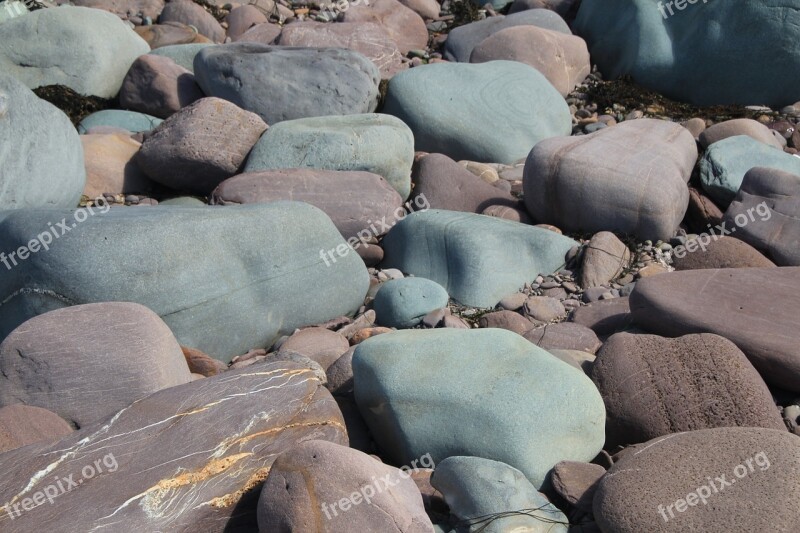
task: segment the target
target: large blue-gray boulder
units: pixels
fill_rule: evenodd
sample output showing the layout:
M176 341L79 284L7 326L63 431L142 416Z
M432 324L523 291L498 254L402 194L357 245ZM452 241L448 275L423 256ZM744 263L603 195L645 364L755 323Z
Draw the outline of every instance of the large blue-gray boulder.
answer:
M796 0L733 0L717 1L583 0L573 27L587 41L592 58L606 77L614 78L630 74L637 83L673 98L699 105L740 104L745 105L760 104L778 107L791 104L799 99L796 88L800 83L800 56L797 52L797 43L800 38L800 3Z
M526 156L532 147L543 139L570 134L572 127L570 111L564 99L543 75L533 67L516 61L492 61L480 64L438 63L421 66L395 75L389 82L383 112L398 117L413 130L416 150L444 154L456 160L464 159L483 162L512 163Z
M315 207L297 201L225 207L173 207L97 210L32 210L16 211L0 220L0 250L7 252L28 247L31 240L50 241L47 249L37 245L37 252L18 254L0 281L0 340L25 320L51 310L78 304L109 301L130 301L148 306L165 321L181 343L226 361L255 347L268 347L280 336L301 327L355 312L362 303L369 285L367 269L356 253L341 254L336 262L325 265L322 252L348 246L328 217ZM58 239L46 238L48 231L59 235Z
M0 24L0 72L11 74L31 88L52 85L63 85L71 88L80 94L111 98L117 95L126 74L136 58L151 51L149 45L117 16L104 10L79 7L63 6L56 8L36 10L27 15L10 19Z
M38 97L20 82L0 71L0 209L16 209L34 207L75 207L80 199L86 180L82 142L67 116L54 106Z
M359 344L353 355L354 394L358 407L380 447L398 464L405 464L428 453L436 464L450 456L467 455L503 462L523 472L538 490L543 486L547 475L554 465L563 460L589 461L603 448L605 409L599 391L585 374L514 333L499 329L462 330L443 328L434 330L407 330L375 336Z
M450 32L444 46L444 58L450 61L469 63L473 49L485 39L506 28L523 25L530 25L570 35L571 32L566 22L555 12L547 9L532 9L505 16L501 15L487 18L457 27Z
M278 169L305 168L346 171L366 171L382 176L405 200L411 192L411 169L414 159L414 137L407 125L393 116L367 113L342 116L323 116L284 121L268 129L255 145L249 155L244 167L244 173Z
M739 135L719 141L711 145L705 153L699 164L700 177L703 188L710 197L722 207L726 208L735 198L742 184L745 174L753 168L758 167L770 168L791 173L796 175L800 174L800 159L745 135Z
M432 280L443 286L452 298L463 304L477 307L492 308L504 297L516 292L527 282L533 281L540 273L549 274L564 266L566 253L578 242L549 230L502 219L470 213L439 210L427 210L412 213L399 222L385 237L382 244L385 251L384 266L395 268L415 276Z
M197 83L206 95L226 99L247 110L258 114L270 125L286 120L318 116L369 113L376 109L378 101L378 86L381 78L378 68L365 56L355 51L341 48L314 48L271 46L252 43L235 43L204 48L194 58L194 71Z

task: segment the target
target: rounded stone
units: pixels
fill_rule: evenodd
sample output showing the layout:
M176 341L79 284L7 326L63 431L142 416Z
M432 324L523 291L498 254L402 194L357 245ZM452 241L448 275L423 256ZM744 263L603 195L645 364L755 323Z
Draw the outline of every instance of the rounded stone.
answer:
M378 323L386 327L409 328L420 324L425 315L430 312L447 306L449 298L446 290L440 285L424 278L410 277L385 282L378 291L375 297L374 306Z

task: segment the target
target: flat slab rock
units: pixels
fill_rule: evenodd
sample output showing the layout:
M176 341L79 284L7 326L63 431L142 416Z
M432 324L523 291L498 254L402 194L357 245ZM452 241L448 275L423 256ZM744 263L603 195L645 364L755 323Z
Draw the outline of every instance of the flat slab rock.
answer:
M800 393L800 352L797 347L800 340L797 319L800 308L800 267L713 269L677 272L640 279L630 297L630 307L635 323L650 332L672 337L695 333L715 333L732 341L744 352L767 383Z
M310 370L284 361L278 364L260 364L161 391L129 406L107 420L87 427L55 443L37 444L0 454L0 499L9 506L0 515L0 529L9 533L46 530L71 531L197 531L210 532L257 531L255 507L260 487L277 455L301 441L318 438L347 446L347 436L338 406ZM70 484L66 480L79 484L66 492L59 491L55 506L42 497Z

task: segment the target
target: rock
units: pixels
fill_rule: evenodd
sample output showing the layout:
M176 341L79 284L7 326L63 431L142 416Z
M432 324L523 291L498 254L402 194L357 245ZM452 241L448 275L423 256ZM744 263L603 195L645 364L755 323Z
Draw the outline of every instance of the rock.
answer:
M775 265L750 245L736 238L725 236L715 235L713 236L701 236L697 239L704 242L710 238L710 243L692 253L681 252L673 254L673 266L678 270L761 267L774 267Z
M281 454L274 462L262 490L258 505L258 519L259 531L266 533L282 531L310 531L314 530L330 532L369 531L401 531L411 533L433 532L432 524L425 512L420 491L411 479L409 466L399 469L386 465L359 451L337 444L321 440L311 440L296 445Z
M391 38L396 42L401 54L406 55L410 50L427 48L429 36L424 22L420 16L397 0L371 0L367 3L352 4L343 14L343 22L373 22L382 25L386 30Z
M596 287L608 284L619 277L630 264L631 260L631 253L627 246L611 232L603 231L594 235L589 242L584 250L582 266L579 281L581 287L586 288Z
M566 315L566 311L563 304L557 299L546 296L531 296L526 301L524 305L524 313L532 319L543 322L551 322Z
M171 22L179 22L196 28L199 33L207 37L216 43L222 43L225 39L225 31L213 16L199 5L189 0L170 0L166 5L161 14L159 20L160 23Z
M691 132L695 139L699 139L699 137L706 129L706 122L704 119L695 117L686 121L681 123L681 125Z
M570 321L587 327L593 330L597 336L603 337L629 328L632 324L632 317L630 313L629 296L597 301L585 306L577 307L570 316Z
M139 15L156 19L163 9L165 4L164 0L71 0L71 4L77 6L106 10L125 20L131 15Z
M141 55L133 64L124 79L120 92L120 105L126 108L162 118L166 118L204 96L190 71L178 65L169 57L150 54Z
M400 0L400 3L407 7L418 14L424 19L437 19L440 14L441 7L436 0Z
M52 9L39 9L25 16L7 20L0 25L0 71L16 78L31 89L51 85L64 85L83 95L113 98L118 93L124 77L134 60L149 51L149 46L116 16L106 11L81 7L64 6ZM55 40L47 36L59 36Z
M447 155L455 160L466 159L481 162L511 163L525 156L533 145L546 138L570 134L571 120L566 103L545 77L532 67L514 61L493 61L488 63L470 65L466 64L440 63L421 66L398 74L389 81L383 112L396 116L408 124L414 133L416 150Z
M536 325L520 314L516 312L508 310L502 310L485 314L479 319L478 323L481 328L498 328L507 330L522 335Z
M443 50L444 58L448 60L465 63L470 61L471 54L476 46L495 33L511 27L520 26L533 26L562 33L568 35L572 34L566 22L554 12L544 9L538 9L507 16L500 15L462 25L450 31Z
M669 339L653 335L637 335L619 332L606 341L593 367L592 378L603 397L607 412L606 427L606 449L639 443L667 434L717 427L763 427L782 431L785 427L767 386L742 352L731 342L724 338L710 334L690 335Z
M326 386L333 395L352 396L353 392L353 382L352 359L356 346L352 346L334 362L328 368L326 372L327 382Z
M202 39L211 44L210 40L199 34L196 28L179 22L166 22L162 24L155 24L144 26L138 26L133 29L153 50L159 48L169 46L196 43Z
M199 207L203 207L208 204L197 198L188 196L181 196L179 197L171 198L166 200L160 201L158 205L163 206L168 206Z
M193 43L191 44L179 44L155 48L149 53L152 55L159 55L168 57L181 67L185 68L194 74L194 59L199 52L205 48L213 46L211 43Z
M568 238L542 229L481 215L437 210L427 210L410 214L393 227L381 243L385 253L384 266L395 268L415 276L432 280L443 286L454 300L469 306L492 308L504 297L518 290L538 273L552 273L564 265L564 255L578 243Z
M103 193L122 194L136 194L149 195L157 186L139 168L132 160L142 145L125 134L115 133L113 134L96 134L82 135L80 139L82 143L87 178L83 194L91 199L99 198Z
M602 344L595 333L589 328L576 323L563 322L561 323L549 324L529 330L524 335L525 339L545 350L554 349L584 351L594 355Z
M40 99L21 83L3 72L0 76L0 146L6 147L0 151L0 166L3 176L0 191L0 209L20 209L38 207L73 207L78 204L86 179L81 142L68 117L54 106ZM11 21L2 22L1 28Z
M713 143L735 136L745 135L765 144L781 149L784 147L777 141L769 128L763 124L755 120L749 119L735 119L722 122L709 127L699 134L699 140L702 147L706 150Z
M278 47L246 43L235 43L201 50L195 58L195 74L198 83L206 95L224 98L247 110L259 114L269 126L285 120L328 115L344 115L373 112L378 102L379 71L366 57L350 49Z
M800 520L792 510L792 504L800 495L800 487L796 482L800 469L800 439L784 431L756 428L717 428L681 433L659 438L634 448L616 463L600 481L594 500L594 516L600 529L619 533L699 531L719 530L723 531L798 530Z
M598 483L606 472L605 468L596 464L565 461L555 465L552 472L551 480L554 490L571 505L587 513L592 513L593 499Z
M547 351L562 361L570 365L579 370L583 371L587 376L591 377L591 370L596 358L594 355L584 351L569 349L551 348Z
M187 364L190 370L193 374L198 374L205 377L211 377L227 370L227 365L218 360L213 358L199 350L182 346L181 349Z
M261 10L253 5L242 5L231 10L225 19L228 24L227 35L233 41L237 41L245 33L253 27L269 22L267 16L264 15Z
M758 104L779 108L797 101L797 92L790 88L800 83L798 58L792 50L792 44L799 35L800 13L792 13L776 17L774 11L784 5L777 0L754 3L741 0L726 3L722 6L701 2L687 6L682 2L674 8L666 2L660 7L649 0L602 2L595 0L582 3L573 27L587 42L593 59L607 80L630 74L636 83L678 101L685 101L700 106L735 104L747 105ZM768 45L760 38L764 35L775 36Z
M130 111L109 109L96 112L89 115L82 120L77 127L78 132L82 134L88 133L90 129L101 127L113 127L123 129L131 133L146 132L151 131L164 121L162 119L141 113Z
M639 119L622 123L586 136L564 137L542 141L532 149L525 164L524 175L525 206L537 222L554 224L563 230L576 233L585 232L612 231L636 236L640 240L667 240L673 236L687 209L689 195L686 184L690 177L697 155L696 144L690 133L678 124L652 119Z
M283 27L277 24L269 23L264 23L253 27L247 31L238 38L233 40L236 42L247 42L268 45L274 43L281 33Z
M699 231L703 231L710 226L715 226L721 223L723 218L723 213L713 201L699 190L689 186L690 198L685 220L691 227L698 228L703 228Z
M108 417L132 403L156 391L189 382L190 372L177 342L167 326L156 314L143 306L131 303L111 302L76 306L49 312L30 319L11 332L0 345L0 405L5 406L20 403L48 409L80 428Z
M561 460L589 461L602 447L604 410L599 394L585 375L513 333L497 329L433 329L395 332L370 339L359 345L353 357L353 367L356 402L379 445L397 464L407 464L411 460L428 452L436 464L451 455L465 454L503 462L522 471L538 490L543 485L548 471Z
M38 531L57 521L65 531L87 531L95 527L112 529L122 522L129 531L197 531L218 532L228 528L241 531L256 531L256 500L262 482L277 456L297 443L311 439L327 440L344 445L348 442L341 415L334 401L309 371L291 363L257 365L160 391L131 405L113 417L83 429L55 443L36 444L0 455L0 495L14 513L13 524L5 511L0 520L4 529ZM58 505L39 505L34 512L27 512L36 494L55 483L53 479L74 480L81 487L58 493ZM36 472L48 471L47 478L35 477ZM64 512L81 506L82 512Z
M403 199L381 176L367 172L353 171L337 171L300 168L290 169L261 171L237 175L222 182L211 195L211 204L226 205L268 202L282 200L292 200L305 202L319 208L329 216L345 239L353 239L350 245L360 251L363 239L384 234L397 220L396 212L403 210ZM350 191L359 191L354 196ZM368 247L379 249L378 245ZM373 233L372 227L379 231ZM357 237L360 232L362 241Z
M319 327L312 327L299 330L288 338L281 346L280 351L289 350L297 352L320 364L323 370L327 370L331 365L349 349L349 342L342 334Z
M445 459L438 464L431 479L431 484L442 493L450 509L450 513L460 521L475 522L475 517L497 516L486 524L475 524L470 530L481 526L484 533L503 533L513 531L536 533L566 533L569 523L566 517L540 493L536 489L521 471L504 463L478 457L452 456ZM530 512L517 513L524 508Z
M302 327L356 312L362 304L369 285L368 273L356 254L350 254L327 266L320 258L321 252L345 244L328 217L312 206L295 201L227 207L160 207L156 209L111 209L106 214L52 210L24 210L6 215L0 223L0 250L17 250L51 223L55 232L64 232L45 253L33 254L19 263L0 278L0 339L26 320L44 312L76 304L121 300L144 304L162 317L183 346L190 346L226 361L255 347L269 346L281 335ZM86 218L73 229L67 221L76 220L77 212ZM170 276L144 275L154 272L181 272ZM114 246L99 246L106 240ZM115 268L100 268L96 265L111 265ZM234 240L231 235L248 235Z
M517 206L511 207L512 206L494 205L490 206L483 210L482 214L488 216L500 218L511 221L518 222L525 224L531 224L530 218L524 208L524 204L518 201Z
M449 299L447 291L439 284L423 278L414 277L387 281L381 286L376 295L373 306L375 310L378 323L386 327L405 328L410 328L420 324L424 316L432 311L446 307Z
M800 302L800 267L763 268L692 270L645 278L639 281L630 297L631 312L635 323L650 332L669 337L675 337L693 333L714 333L733 341L745 354L767 383L795 392L800 392L800 357L797 352L797 330L792 307L795 302ZM776 302L786 303L777 308Z
M390 37L386 28L378 23L366 22L348 22L333 24L326 24L312 21L292 23L285 26L274 44L284 46L320 48L330 47L345 48L361 53L371 61L379 70L383 79L388 79L398 72L408 67L401 62L403 57L398 49L397 43Z
M710 146L700 161L699 167L703 190L723 208L727 207L736 196L742 183L745 174L751 169L757 167L765 167L780 170L794 174L800 174L800 159L757 141L747 136L736 136L717 142Z
M736 230L736 236L764 252L780 266L800 266L800 202L800 176L778 170L765 168L754 168L747 172L735 200L731 203L724 216L729 228Z
M514 0L509 10L509 14L516 13L522 11L534 9L548 9L554 11L562 17L566 19L575 6L581 2L574 0Z
M578 37L532 25L523 25L505 28L492 34L475 46L470 56L469 63L482 63L495 60L510 60L522 62L535 68L541 72L562 96L566 96L587 77L591 70L588 50L584 40Z
M176 113L161 124L147 137L135 159L140 168L155 181L174 189L202 195L208 194L224 180L235 175L242 166L248 154L268 126L255 114L241 109L229 102L219 98L203 98Z
M414 184L414 198L420 197L425 199L431 208L445 210L470 212L479 214L490 205L505 205L511 207L518 205L518 200L509 194L487 183L467 170L459 164L442 154L430 154L425 156L420 160L413 178Z
M256 144L244 167L246 173L272 169L309 168L346 171L364 171L382 176L405 200L410 193L411 171L413 160L413 134L403 122L393 117L381 114L364 114L358 115L317 117L287 121L271 127Z
M69 424L53 412L37 407L20 404L15 404L0 408L0 453L42 441L53 441L70 434L73 430Z

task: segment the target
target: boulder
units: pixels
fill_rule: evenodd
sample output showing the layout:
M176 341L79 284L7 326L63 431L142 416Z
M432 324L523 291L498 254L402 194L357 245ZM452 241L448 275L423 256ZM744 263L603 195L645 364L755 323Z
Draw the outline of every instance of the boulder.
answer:
M385 28L389 36L396 42L401 54L406 55L410 50L427 48L429 36L425 23L420 15L410 9L397 0L369 0L369 2L354 3L350 5L343 15L343 22L371 22L380 24Z
M168 22L179 22L196 28L199 33L216 43L220 43L224 41L226 35L225 30L213 16L200 5L190 0L170 0L166 5L159 18L159 22L163 23Z
M602 343L592 329L577 323L561 322L529 329L524 335L525 339L545 350L563 350L582 351L591 354L596 354Z
M703 130L698 137L702 148L706 149L714 143L735 136L746 135L758 141L782 150L783 146L776 140L772 130L765 125L753 119L732 119L711 126Z
M80 139L82 143L87 177L83 195L91 199L97 199L105 193L118 194L150 194L158 186L151 181L132 160L142 145L128 135L120 133L111 134L96 134L82 135Z
M152 54L146 54L141 56L133 63L124 80L120 92L120 105L125 108L162 118L166 118L204 96L190 71L178 65L169 57Z
M631 260L631 253L627 246L611 232L603 231L594 235L586 246L584 251L579 282L582 288L591 288L608 284L622 274L625 269L629 267Z
M349 341L342 334L319 327L311 327L297 331L281 344L280 351L293 351L303 355L316 362L325 370L326 370L344 354L349 348Z
M0 408L0 453L42 441L49 441L58 440L73 432L73 428L59 416L52 412L42 408L20 404L15 404Z
M704 243L710 237L710 242L702 248L696 250L692 253L687 253L686 247L673 254L673 266L678 270L760 267L775 267L773 263L754 248L745 242L737 238L726 236L715 235L714 236L700 236L697 240L703 239Z
M403 328L409 328L419 325L427 314L447 306L449 298L446 290L439 284L423 278L412 277L386 281L382 284L375 296L373 307L375 311L378 324L388 327Z

